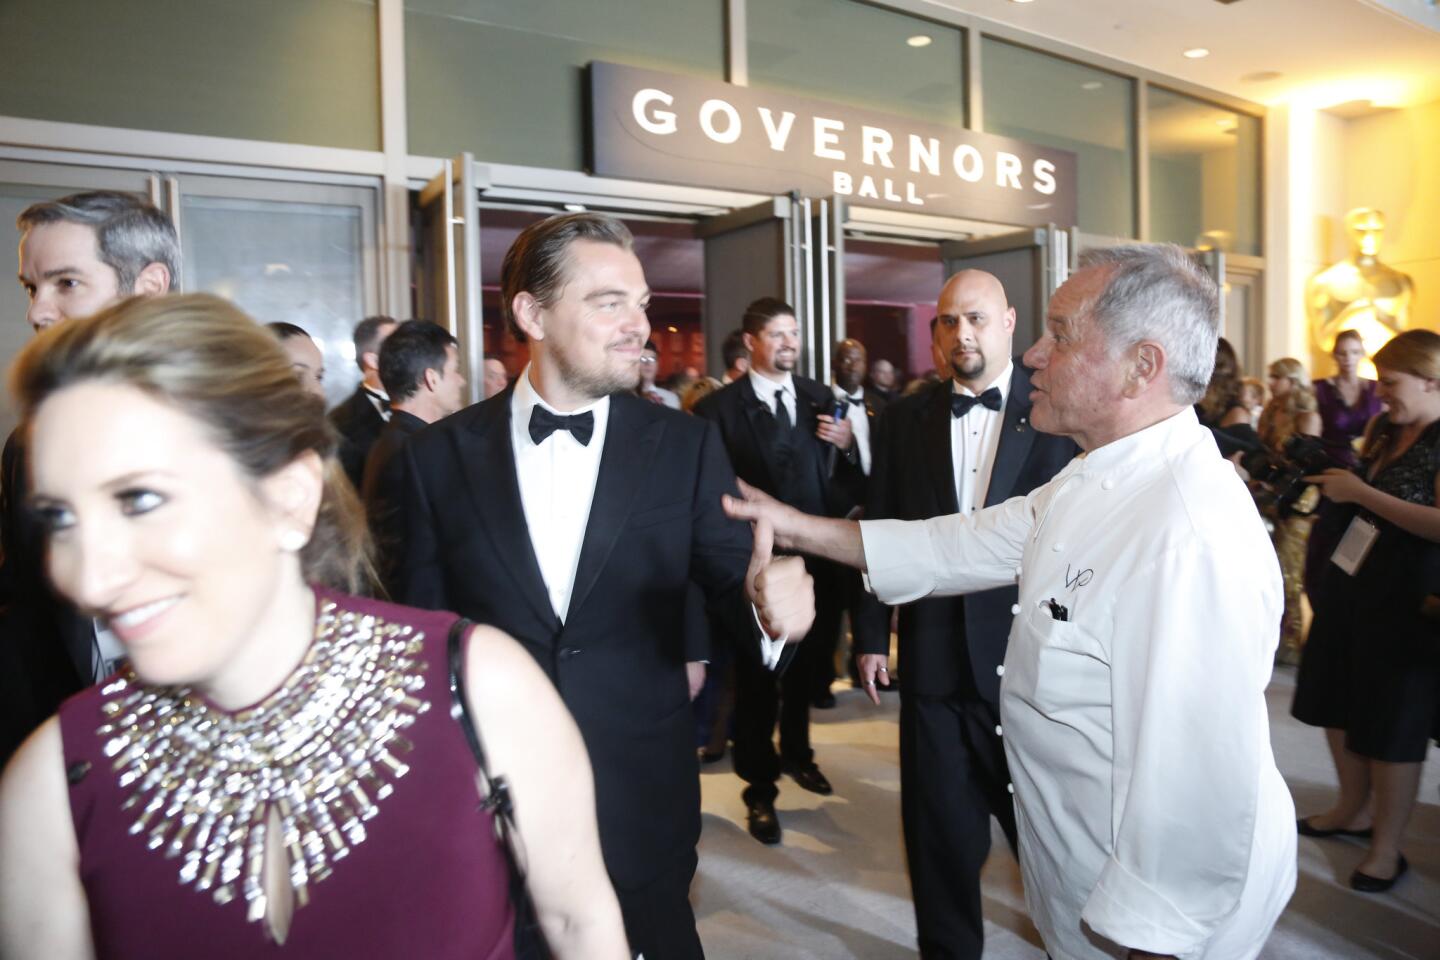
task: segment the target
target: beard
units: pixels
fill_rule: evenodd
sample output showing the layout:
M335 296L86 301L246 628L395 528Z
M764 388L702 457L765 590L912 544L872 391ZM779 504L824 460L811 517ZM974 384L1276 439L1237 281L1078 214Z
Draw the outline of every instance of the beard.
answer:
M593 399L598 399L616 393L635 390L640 381L640 365L637 358L633 363L621 365L612 360L608 350L625 344L624 340L607 346L606 360L595 366L587 368L577 363L561 349L553 352L557 370L569 388L583 396Z
M984 354L978 350L968 354L964 353L958 348L951 352L950 364L954 377L959 380L973 380L981 376L986 368L986 360Z

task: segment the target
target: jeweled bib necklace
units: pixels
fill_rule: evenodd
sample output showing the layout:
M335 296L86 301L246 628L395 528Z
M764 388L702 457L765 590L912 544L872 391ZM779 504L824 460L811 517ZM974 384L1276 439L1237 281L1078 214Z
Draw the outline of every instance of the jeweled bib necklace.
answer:
M430 705L415 695L424 687L423 633L372 616L356 614L326 600L319 611L314 640L304 660L277 691L252 708L234 713L218 710L188 688L146 687L128 669L103 689L105 723L98 731L126 797L122 809L137 812L129 832L146 835L147 847L181 863L177 878L224 905L240 894L246 900L248 921L264 920L268 906L263 881L267 823L276 810L297 910L308 902L308 887L329 877L333 865L366 839L366 824L410 768L398 758L413 746L402 734Z

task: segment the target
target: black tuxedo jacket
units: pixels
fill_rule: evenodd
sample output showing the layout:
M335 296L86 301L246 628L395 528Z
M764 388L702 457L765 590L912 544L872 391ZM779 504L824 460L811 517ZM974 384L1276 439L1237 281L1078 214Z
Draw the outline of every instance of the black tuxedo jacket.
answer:
M329 418L340 435L339 458L356 492L361 491L366 461L371 447L375 443L387 422L376 409L362 383L357 386L353 394L330 411Z
M843 453L815 437L818 415L833 413L836 399L830 387L806 378L792 376L797 406L792 438L794 446L788 468L781 469L773 443L774 417L768 404L757 396L748 374L702 400L694 409L696 415L717 424L736 473L742 480L811 515L843 516L860 502L855 497L864 480L854 448Z
M717 431L704 421L630 395L613 395L600 465L566 621L555 617L532 545L519 490L510 426L511 389L414 434L403 447L405 548L397 579L399 600L416 606L449 610L504 630L524 645L553 681L584 737L595 775L597 811L605 863L617 887L633 889L652 880L695 846L700 832L698 768L685 668L685 607L691 581L703 588L711 612L727 624L726 636L742 637L736 655L759 657L758 634L743 583L752 548L749 525L724 517L720 495L739 492Z
M24 438L18 428L7 440L0 463L0 768L28 735L57 710L63 700L90 685L93 677L94 623L51 589L46 571L44 530L24 505L29 491L28 460Z
M410 413L396 409L372 446L366 460L360 492L367 518L376 546L378 574L387 591L392 597L395 593L395 572L402 559L398 556L404 533L399 526L396 510L404 495L402 462L397 455L410 436L425 428L428 423Z
M905 692L942 697L971 690L992 703L998 702L999 682L995 667L1003 662L1017 590L1014 586L956 597L928 598L902 606L899 614L900 682ZM866 518L915 520L956 513L958 509L951 445L951 381L947 381L891 403L883 414L873 455ZM1029 375L1017 360L1014 366L993 469L985 501L987 507L1027 493L1051 480L1079 451L1070 439L1039 433L1030 425ZM872 601L858 619L855 648L862 653L889 652L889 608Z

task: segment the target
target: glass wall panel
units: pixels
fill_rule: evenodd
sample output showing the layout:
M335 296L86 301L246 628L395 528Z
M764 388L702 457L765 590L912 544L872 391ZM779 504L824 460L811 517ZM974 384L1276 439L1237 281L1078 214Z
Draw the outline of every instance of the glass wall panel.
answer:
M468 150L484 161L573 170L582 169L584 156L583 67L593 59L720 79L724 77L724 0L405 0L405 25L409 142L411 154L447 157Z
M964 41L961 29L849 0L763 0L746 4L749 83L756 87L768 87L957 127L964 125Z
M179 221L184 259L185 291L213 293L231 300L260 322L287 321L299 325L315 338L324 355L327 405L333 406L351 393L360 376L354 362L353 327L368 313L366 293L367 225L374 224L366 204L281 201L208 194L237 192L233 190L198 191L182 193Z
M1197 247L1204 236L1208 244L1230 252L1260 255L1260 152L1261 124L1258 118L1151 85L1146 113L1149 156L1150 239Z
M375 0L243 0L5 0L0 5L0 115L150 130L373 150L380 148L377 16Z
M1135 140L1133 125L1134 87L1130 79L986 37L982 40L981 67L984 128L986 132L1071 151L1077 155L1078 183L1078 225L1084 232L1112 237L1136 237L1134 190Z

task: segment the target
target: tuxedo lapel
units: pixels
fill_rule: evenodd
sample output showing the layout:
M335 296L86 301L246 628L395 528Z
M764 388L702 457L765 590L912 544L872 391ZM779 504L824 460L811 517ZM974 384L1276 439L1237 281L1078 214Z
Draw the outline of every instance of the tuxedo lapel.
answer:
M665 427L663 417L647 417L648 410L633 398L615 396L611 401L606 434L588 521L577 566L567 619L573 619L597 581L633 509L636 495L654 468L653 462Z
M984 506L990 506L1008 499L1034 442L1035 432L1030 423L1029 375L1017 361L1014 366L999 439Z
M778 427L773 414L764 401L760 400L747 375L738 381L738 398L742 416L750 432L752 447L758 459L763 465L769 482L767 489L778 489L781 478L774 457L774 436Z
M468 479L467 486L484 531L489 536L495 556L505 559L499 566L507 571L541 620L553 631L560 625L552 607L528 529L518 484L516 464L510 429L510 392L506 391L496 402L482 404L469 430L456 435L462 465Z
M950 381L945 381L933 390L925 411L923 429L930 476L941 514L946 515L959 512L952 448L952 418L950 396L953 391Z

